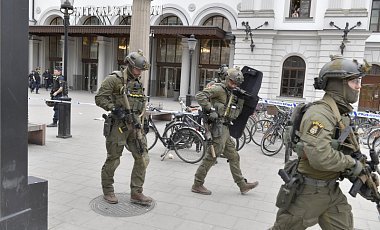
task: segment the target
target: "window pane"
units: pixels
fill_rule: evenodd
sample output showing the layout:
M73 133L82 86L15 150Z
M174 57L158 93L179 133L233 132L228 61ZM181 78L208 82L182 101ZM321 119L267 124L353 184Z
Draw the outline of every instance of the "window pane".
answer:
M165 62L166 50L166 39L162 38L163 39L159 39L159 45L157 55L157 62Z
M208 39L202 39L201 42L201 50L200 63L203 64L209 64L209 60L211 49L210 44L210 40Z
M182 61L182 48L181 39L176 39L176 61L177 63L181 63Z
M90 59L98 59L98 47L97 38L95 37L94 36L91 40L91 46L90 55Z
M210 64L220 64L220 40L214 40L212 41L211 54L210 52L211 56Z
M283 69L282 73L281 90L281 96L298 97L302 97L303 95L303 89L305 77L305 67L306 67L305 63L302 58L295 56L291 57L290 57L284 61Z
M176 40L172 38L168 38L170 39L167 39L167 49L166 58L166 62L174 62L175 58L175 54Z
M89 53L90 49L89 50L90 43L88 37L83 37L82 42L82 58L89 58L90 56L90 51Z
M376 0L373 0L373 5L372 9L380 9L380 1Z

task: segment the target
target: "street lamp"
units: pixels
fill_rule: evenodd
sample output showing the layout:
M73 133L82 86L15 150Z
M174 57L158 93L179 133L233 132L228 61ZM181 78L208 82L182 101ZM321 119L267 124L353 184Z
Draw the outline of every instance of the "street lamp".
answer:
M255 30L256 30L264 26L267 26L268 25L268 21L266 21L261 25L253 29L252 30L250 26L248 22L249 21L245 22L243 20L242 25L243 26L245 27L244 32L245 30L246 35L244 40L247 41L248 41L248 35L250 36L251 42L250 46L251 48L251 52L253 52L253 49L255 46L253 39L253 36L252 31Z
M58 133L57 138L68 138L72 137L70 132L71 116L71 98L68 97L68 95L65 95L65 89L63 95L60 99L62 101L67 101L65 102L58 102L58 121L59 119L58 127ZM63 73L64 79L66 86L63 87L67 87L67 71L68 49L68 33L67 29L69 25L69 17L74 11L73 6L74 0L61 0L61 5L60 10L64 15L64 48Z
M74 0L61 0L61 6L60 10L64 15L64 54L63 67L64 73L63 73L66 84L67 84L67 64L68 48L68 44L67 46L68 40L68 33L67 29L69 25L69 16L74 12L73 8Z
M189 53L190 62L189 67L189 79L188 92L186 96L186 106L190 106L191 104L191 80L192 60L192 56L196 46L197 40L194 35L193 33L188 39Z

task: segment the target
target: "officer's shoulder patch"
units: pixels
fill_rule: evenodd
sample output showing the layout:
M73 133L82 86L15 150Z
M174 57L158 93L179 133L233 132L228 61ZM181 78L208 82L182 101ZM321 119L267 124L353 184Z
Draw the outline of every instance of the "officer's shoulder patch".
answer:
M320 133L324 127L322 123L318 121L312 121L312 122L309 127L307 131L307 134L317 137Z

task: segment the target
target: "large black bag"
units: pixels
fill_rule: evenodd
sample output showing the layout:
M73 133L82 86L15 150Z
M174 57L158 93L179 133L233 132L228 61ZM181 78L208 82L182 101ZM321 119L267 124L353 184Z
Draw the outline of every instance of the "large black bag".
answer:
M243 74L244 80L240 88L244 90L253 97L245 98L243 107L242 111L238 117L233 121L233 125L230 126L230 135L235 138L240 138L242 135L247 122L250 115L255 111L257 104L259 100L258 94L261 87L262 80L263 74L262 72L247 66L244 66L241 71Z

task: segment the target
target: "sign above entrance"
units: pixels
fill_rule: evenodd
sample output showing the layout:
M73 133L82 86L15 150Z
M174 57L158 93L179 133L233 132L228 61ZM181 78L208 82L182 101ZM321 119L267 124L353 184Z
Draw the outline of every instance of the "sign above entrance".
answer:
M106 6L100 7L96 6L76 7L74 7L74 16L127 16L131 16L132 14L132 5L125 5L123 6ZM151 6L150 14L153 15L161 15L163 6L159 6Z

